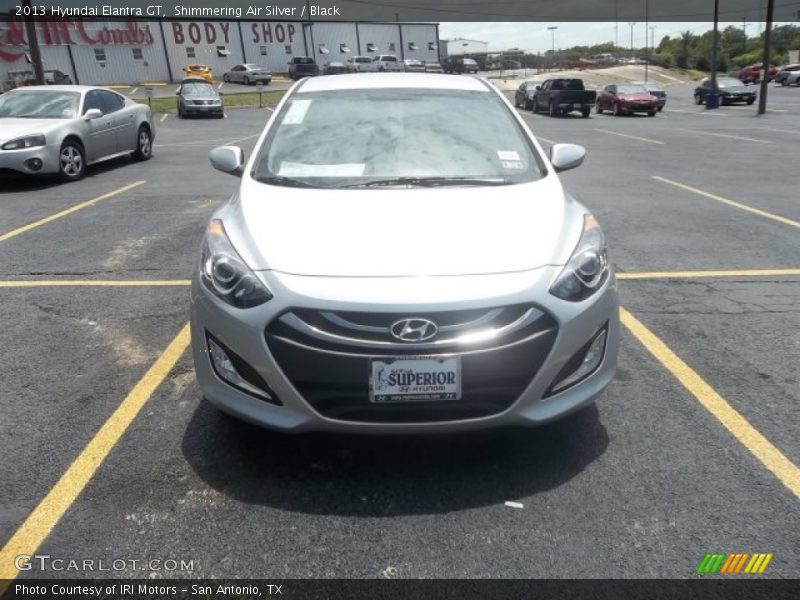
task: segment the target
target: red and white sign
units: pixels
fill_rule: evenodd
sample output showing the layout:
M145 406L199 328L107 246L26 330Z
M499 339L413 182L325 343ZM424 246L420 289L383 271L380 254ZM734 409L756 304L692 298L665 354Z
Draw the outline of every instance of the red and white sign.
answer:
M154 43L154 38L149 25L131 21L112 25L79 20L61 19L59 20L42 20L38 22L38 37L40 45L77 45L104 46L127 45L146 46ZM24 24L12 18L8 21L0 21L0 60L15 61L23 56L27 45L27 41Z

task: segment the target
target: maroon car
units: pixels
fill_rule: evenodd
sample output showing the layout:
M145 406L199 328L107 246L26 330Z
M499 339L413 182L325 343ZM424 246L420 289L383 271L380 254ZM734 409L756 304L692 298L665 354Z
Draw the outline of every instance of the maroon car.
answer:
M628 84L612 84L606 86L602 92L597 98L596 105L596 113L601 114L606 110L611 111L614 115L631 114L639 112L647 113L651 117L656 115L658 99L654 96L642 85Z
M738 79L743 83L759 83L761 78L762 64L753 64L744 68L739 72ZM776 66L770 66L770 67L766 74L767 81L773 81L779 72Z

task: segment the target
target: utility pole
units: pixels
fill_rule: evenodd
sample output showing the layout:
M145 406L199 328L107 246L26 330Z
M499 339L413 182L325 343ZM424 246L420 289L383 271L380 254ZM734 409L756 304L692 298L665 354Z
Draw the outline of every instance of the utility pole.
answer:
M35 81L36 85L45 85L44 72L32 8L31 7L31 0L23 0L22 5L28 10L24 11L30 16L24 16L25 25L30 57L34 72Z
M619 21L618 8L619 0L615 0L615 52L619 45Z
M742 19L742 23L743 31L745 38L745 42L747 38L747 22L746 17L744 17Z
M719 41L718 31L719 9L719 0L714 0L714 16L712 40L712 47L710 77L711 88L713 93L718 95L719 93L717 82L717 61ZM713 108L717 107L719 103L714 103L716 104Z
M765 115L766 109L768 86L768 78L770 62L772 29L773 28L774 8L774 0L768 0L767 7L766 27L764 37L764 47L762 68L761 87L759 97L758 115Z

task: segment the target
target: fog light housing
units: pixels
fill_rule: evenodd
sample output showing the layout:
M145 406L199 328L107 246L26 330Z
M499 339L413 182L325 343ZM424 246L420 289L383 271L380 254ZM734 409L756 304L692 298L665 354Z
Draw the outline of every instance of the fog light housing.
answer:
M32 158L25 161L26 167L33 171L37 171L41 169L43 165L43 161L38 158Z
M218 377L229 385L258 398L277 405L283 405L264 380L254 369L241 358L207 333L207 350L210 356L213 370Z
M561 392L584 380L598 369L604 356L607 336L607 325L600 330L566 363L545 395L545 398Z

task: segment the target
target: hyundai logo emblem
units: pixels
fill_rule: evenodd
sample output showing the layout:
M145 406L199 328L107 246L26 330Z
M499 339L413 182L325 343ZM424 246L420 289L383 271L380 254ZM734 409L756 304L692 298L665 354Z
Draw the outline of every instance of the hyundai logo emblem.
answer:
M438 332L438 326L432 321L422 318L406 318L395 322L391 325L390 330L391 334L396 338L402 341L409 342L422 342L433 338Z

